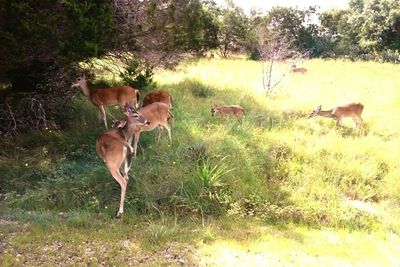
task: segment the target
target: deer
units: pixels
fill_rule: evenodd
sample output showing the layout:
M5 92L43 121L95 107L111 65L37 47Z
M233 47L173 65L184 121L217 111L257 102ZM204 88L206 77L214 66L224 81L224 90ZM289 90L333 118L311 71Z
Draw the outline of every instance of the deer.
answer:
M350 117L353 119L356 125L356 128L360 128L361 125L363 121L361 117L364 107L364 105L360 103L348 103L350 104L340 106L327 110L322 110L322 105L320 105L309 114L307 118L311 118L316 116L320 116L330 118L336 120L336 126L340 126L343 118Z
M167 104L170 109L172 109L173 103L173 99L172 95L168 92L159 90L155 90L148 93L143 99L143 107L155 102L161 102Z
M115 128L110 129L99 136L96 142L96 151L98 155L104 162L110 173L120 186L121 190L120 203L116 217L120 218L123 213L126 190L129 178L128 173L131 166L131 160L133 152L133 149L130 144L134 131L135 127L149 125L150 123L143 115L136 111L134 111L131 105L127 103L124 107L125 120L118 121L118 123Z
M155 102L141 108L137 111L150 121L150 123L146 125L136 125L134 128L134 143L133 148L134 158L137 159L137 147L140 137L140 133L146 131L151 131L157 128L161 127L167 130L170 143L172 143L171 128L171 124L170 126L171 121L174 117L172 113L171 113L167 104L160 102ZM158 133L157 141L159 142L161 137L161 130Z
M105 88L97 88L99 89L89 88L85 75L77 78L76 81L71 84L71 87L76 87L81 89L83 93L98 109L98 113L99 121L103 120L105 126L108 130L105 107L119 105L122 109L126 102L138 108L139 98L140 100L140 94L138 90L128 86L121 86Z
M293 73L298 73L305 74L307 71L307 69L303 67L298 67L294 64L293 63L290 67L290 72Z
M216 116L214 115L218 114L222 117L232 115L236 116L236 117L239 121L244 114L246 110L242 107L238 105L228 105L220 106L218 107L213 105L212 107L211 105L211 112L212 116Z

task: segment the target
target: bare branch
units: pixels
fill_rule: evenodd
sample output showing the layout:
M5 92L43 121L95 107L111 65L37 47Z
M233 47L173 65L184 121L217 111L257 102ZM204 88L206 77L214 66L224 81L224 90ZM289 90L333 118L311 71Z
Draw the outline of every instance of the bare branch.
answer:
M298 51L293 44L293 41L289 40L284 34L276 33L269 33L266 28L261 26L257 28L258 44L258 49L262 63L262 71L263 87L267 94L271 93L274 87L276 87L284 78L288 72L280 74L278 78L273 79L273 67L275 62L278 61L278 62L289 58L303 58L308 55L309 55L309 51L304 52ZM265 66L265 62L269 62L267 68Z

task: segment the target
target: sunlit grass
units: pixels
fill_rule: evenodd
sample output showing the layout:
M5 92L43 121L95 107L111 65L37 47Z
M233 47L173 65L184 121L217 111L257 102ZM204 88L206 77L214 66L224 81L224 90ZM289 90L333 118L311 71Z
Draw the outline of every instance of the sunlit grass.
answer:
M282 228L253 226L247 225L238 230L234 238L226 234L232 232L232 228L222 233L214 233L215 241L201 246L199 253L200 265L205 266L318 266L397 266L400 262L396 255L400 245L397 235L380 232L369 233L350 232L343 230L320 230L289 226Z
M164 136L160 143L154 142L154 133L142 134L140 144L144 151L132 165L125 206L125 218L121 221L111 220L119 200L119 188L95 153L95 139L104 129L97 125L95 108L84 99L76 103L79 108L71 115L74 119L70 131L41 135L33 140L28 136L21 136L17 142L32 149L29 155L20 154L15 167L6 169L10 182L23 188L26 177L39 180L25 195L7 195L10 205L37 212L11 216L11 223L0 221L0 237L7 238L8 249L0 257L0 265L79 264L83 262L95 265L122 265L128 262L146 265L181 264L180 257L188 264L222 266L398 266L400 219L400 133L400 85L399 66L381 63L311 60L300 63L309 70L305 75L287 73L288 63L277 63L273 73L276 79L287 74L271 94L266 95L262 85L261 63L242 59L230 60L202 60L190 60L178 66L176 70L157 70L155 78L158 87L174 94L172 145ZM325 109L357 100L364 104L364 133L357 132L351 119L345 119L343 127L336 127L333 120L319 117L307 120L305 116L319 104ZM211 117L210 107L214 104L239 104L246 109L245 118L239 122L234 118ZM119 110L114 110L115 116L121 116ZM42 146L49 150L46 155Z
M185 123L192 137L208 144L212 153L232 157L231 162L236 171L228 176L232 186L245 195L254 190L259 194L272 194L264 187L268 180L280 180L279 187L283 192L288 192L287 201L293 205L301 207L311 221L322 220L332 225L341 226L346 216L341 216L348 208L345 203L347 199L365 201L379 210L381 200L388 199L398 204L399 183L395 178L399 171L400 143L398 112L400 105L400 78L396 75L400 69L398 65L367 62L356 62L313 60L302 62L309 71L304 75L287 73L287 63L277 63L273 75L277 79L285 75L281 83L267 96L262 86L261 63L243 60L202 60L180 65L175 71L162 71L157 73L156 80L162 87L172 89L175 95L184 94L186 99L184 103L178 103L178 112L187 112L180 123ZM304 117L320 103L326 109L350 102L360 102L364 104L364 133L357 132L352 119L345 119L343 127L336 127L333 120L319 117L310 119ZM246 119L240 124L232 120L210 119L209 106L214 103L221 104L240 104L246 108ZM186 93L185 81L196 81L215 90L216 94L205 98L195 98Z

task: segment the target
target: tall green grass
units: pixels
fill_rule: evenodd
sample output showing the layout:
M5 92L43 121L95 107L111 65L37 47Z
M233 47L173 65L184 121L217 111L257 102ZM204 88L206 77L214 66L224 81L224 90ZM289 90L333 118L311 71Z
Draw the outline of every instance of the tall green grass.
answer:
M223 214L236 218L253 216L272 223L300 223L314 226L327 225L337 227L361 228L386 227L399 231L399 223L392 219L399 215L400 191L399 171L400 145L399 129L400 87L399 66L378 63L312 60L303 62L308 71L305 75L288 75L286 63L277 64L273 74L276 79L287 74L271 94L266 95L262 87L261 63L243 60L199 60L180 64L175 71L157 70L155 78L157 86L174 94L174 109L173 141L170 145L165 135L159 143L155 142L155 132L145 133L141 136L138 159L132 165L125 209L127 214L173 214L177 217L219 215ZM113 215L119 201L119 188L95 153L95 139L104 129L97 123L96 110L87 100L81 99L72 105L69 129L63 132L42 133L37 136L20 136L12 156L5 157L1 167L7 180L1 182L8 192L9 205L30 210L81 210ZM345 121L344 126L337 128L332 120L321 118L305 119L306 115L320 103L325 108L360 100L365 106L363 116L365 133L360 135L351 119ZM246 109L246 115L241 122L211 116L210 107L214 104L240 104ZM114 116L122 116L118 110L111 109Z

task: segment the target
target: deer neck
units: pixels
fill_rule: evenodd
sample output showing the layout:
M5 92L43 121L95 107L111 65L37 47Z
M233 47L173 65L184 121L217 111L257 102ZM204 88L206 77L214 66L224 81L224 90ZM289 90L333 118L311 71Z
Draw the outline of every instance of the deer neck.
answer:
M84 95L90 99L91 93L91 92L87 84L88 83L85 83L81 85L81 89Z
M326 111L321 110L318 114L320 116L330 118L335 118L336 116L332 113L333 111L331 108L330 110L326 110Z
M123 129L122 127L121 131L124 136L124 138L127 142L131 143L132 141L135 130L135 124L130 123L128 118L127 123L127 124Z

